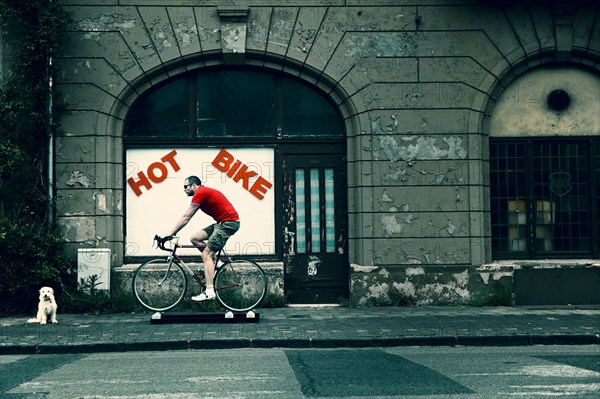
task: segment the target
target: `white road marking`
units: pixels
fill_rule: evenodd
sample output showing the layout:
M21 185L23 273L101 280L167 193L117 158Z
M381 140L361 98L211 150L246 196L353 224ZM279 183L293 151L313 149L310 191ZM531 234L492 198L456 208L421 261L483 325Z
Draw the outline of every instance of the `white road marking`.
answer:
M512 386L510 388L520 389L523 391L515 392L500 392L499 394L503 395L531 397L532 395L554 397L562 397L570 395L574 395L587 394L596 392L600 392L600 384L596 383L592 383L588 384L566 384L548 385Z
M533 365L521 368L520 373L532 376L547 377L564 377L575 378L596 377L600 377L600 373L593 371L568 365Z

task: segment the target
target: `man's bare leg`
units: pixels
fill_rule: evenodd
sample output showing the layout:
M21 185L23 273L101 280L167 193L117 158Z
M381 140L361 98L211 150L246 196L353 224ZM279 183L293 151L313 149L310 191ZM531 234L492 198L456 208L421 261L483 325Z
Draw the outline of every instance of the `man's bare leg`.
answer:
M214 263L214 257L215 253L207 246L202 253L202 256L204 264L204 271L207 287L213 287L215 266Z
M215 268L214 263L214 253L207 245L201 252L206 284L206 292L197 296L192 297L193 300L200 301L208 299L212 299L215 297L214 288L214 272ZM201 230L194 234L190 239L194 245L200 245L204 243L204 241L208 239L208 234L203 230Z

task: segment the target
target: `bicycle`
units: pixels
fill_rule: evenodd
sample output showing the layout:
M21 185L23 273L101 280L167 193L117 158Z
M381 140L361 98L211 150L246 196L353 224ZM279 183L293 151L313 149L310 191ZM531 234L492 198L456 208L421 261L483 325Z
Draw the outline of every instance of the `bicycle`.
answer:
M165 258L159 258L148 261L142 264L135 270L132 283L134 295L141 305L150 311L163 312L172 309L181 303L187 293L188 285L188 276L192 277L204 290L206 286L202 278L189 267L185 263L177 254L178 249L193 248L203 250L206 245L179 245L179 237L164 238L157 235L153 238L158 248L171 253ZM259 306L266 296L267 288L267 278L261 267L253 261L241 259L233 259L222 249L216 253L215 266L214 285L216 298L221 305L232 312L247 312ZM167 248L164 244L168 241L172 244L172 248Z

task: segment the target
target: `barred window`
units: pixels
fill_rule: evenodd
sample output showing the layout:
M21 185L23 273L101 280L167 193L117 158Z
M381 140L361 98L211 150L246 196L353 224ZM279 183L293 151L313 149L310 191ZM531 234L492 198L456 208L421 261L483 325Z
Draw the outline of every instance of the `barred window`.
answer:
M600 139L491 139L490 144L490 175L492 254L494 259L578 258L599 256L600 225L598 221L598 211L600 207Z

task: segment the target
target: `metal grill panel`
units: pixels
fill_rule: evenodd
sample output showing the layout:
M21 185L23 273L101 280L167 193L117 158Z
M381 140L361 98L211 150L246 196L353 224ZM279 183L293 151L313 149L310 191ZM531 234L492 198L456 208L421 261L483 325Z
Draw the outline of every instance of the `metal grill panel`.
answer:
M597 242L600 231L597 218L600 205L600 185L598 181L600 176L600 151L597 141L581 140L575 141L549 140L492 140L490 144L490 179L493 257L497 259L508 258L531 258L555 256L562 257L588 255L597 256L598 246Z

